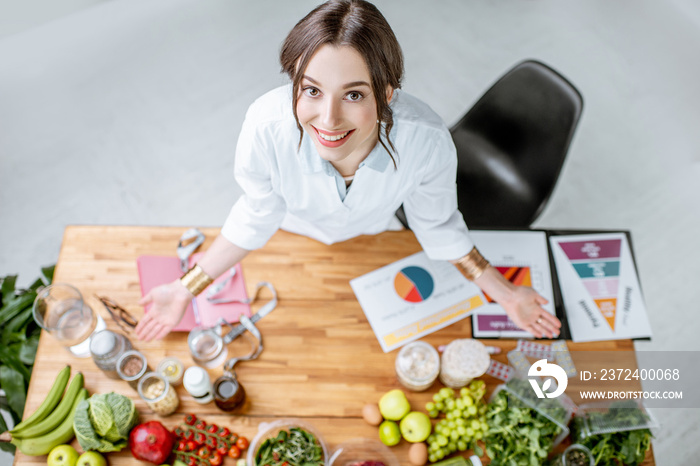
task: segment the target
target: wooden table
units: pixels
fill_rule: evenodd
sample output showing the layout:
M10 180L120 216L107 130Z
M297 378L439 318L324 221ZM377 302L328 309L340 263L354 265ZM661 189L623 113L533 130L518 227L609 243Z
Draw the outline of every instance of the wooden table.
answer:
M179 386L180 406L176 414L165 418L157 417L126 383L107 378L90 359L74 358L49 335L42 333L25 408L27 416L39 406L60 367L67 363L84 374L86 387L90 393L118 392L133 398L143 420L158 419L171 428L182 422L183 414L191 412L210 422L226 426L252 440L260 422L288 417L304 418L320 431L331 449L347 439L360 437L377 439L377 428L366 424L360 416L364 403L375 402L388 390L401 387L394 374L395 353L383 353L349 285L349 280L419 251L420 246L411 232L403 231L361 237L339 244L327 246L302 236L279 231L263 249L252 252L242 263L249 294L259 281L269 281L276 287L280 300L278 308L257 324L263 335L265 349L257 361L238 364L235 370L249 397L241 414L225 414L212 403L200 406ZM178 241L185 228L166 227L69 226L65 232L54 281L71 283L81 290L91 306L102 315L110 329L120 331L93 294L111 297L139 318L143 312L137 302L141 295L135 258L143 254L173 255ZM193 364L186 345L187 333L173 333L160 341L145 343L132 338L133 345L145 354L152 368L165 356L177 356L188 366ZM471 335L470 318L423 338L436 347ZM582 344L568 343L570 350L633 351L632 341L625 340ZM421 410L440 384L423 393L406 392L413 408ZM107 455L111 466L134 464L131 454L126 450ZM505 350L495 358L506 363L505 353L515 347L515 340L494 340L487 343ZM45 464L45 457L28 457L18 452L14 464ZM407 464L408 443L403 442L392 449L403 464ZM250 349L240 337L231 346L230 355ZM203 228L207 238L205 249L218 233L218 229ZM484 376L490 391L501 382L496 379ZM220 369L210 370L212 380L222 374ZM650 453L645 465L655 464Z

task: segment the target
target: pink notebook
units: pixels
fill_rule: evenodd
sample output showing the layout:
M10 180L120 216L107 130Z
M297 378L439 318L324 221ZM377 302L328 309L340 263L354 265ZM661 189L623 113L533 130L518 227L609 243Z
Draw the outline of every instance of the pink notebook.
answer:
M199 312L200 323L196 322L194 309L192 302L188 307L182 319L172 331L189 331L198 325L208 327L214 326L221 316L229 322L238 322L240 315L244 314L250 318L251 313L250 304L236 303L212 304L207 299L208 287L194 299ZM137 264L140 280L141 291L143 297L153 288L159 285L171 282L183 275L180 266L180 260L176 257L143 255L137 258ZM222 291L215 295L216 299L234 298L239 299L248 299L241 265L237 263L235 276ZM203 253L192 254L189 260L191 266L197 262ZM215 280L211 286L226 280L230 275L228 271ZM148 312L150 305L144 310Z

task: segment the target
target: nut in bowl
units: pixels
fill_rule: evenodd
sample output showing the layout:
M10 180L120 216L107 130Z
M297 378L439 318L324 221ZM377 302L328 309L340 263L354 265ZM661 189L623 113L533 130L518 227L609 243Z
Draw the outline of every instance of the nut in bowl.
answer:
M333 453L329 461L329 466L399 466L399 461L390 449L379 441L372 439L358 438L340 444Z
M325 466L328 456L328 449L317 429L307 422L297 419L283 419L269 423L261 423L257 434L252 441L247 453L247 465L252 466L280 466L286 462L290 464L304 464L308 466Z

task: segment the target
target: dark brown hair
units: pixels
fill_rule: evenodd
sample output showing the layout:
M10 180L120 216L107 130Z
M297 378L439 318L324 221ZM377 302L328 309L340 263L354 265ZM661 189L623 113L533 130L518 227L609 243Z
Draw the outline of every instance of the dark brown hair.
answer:
M283 43L280 54L281 69L290 77L293 86L292 103L294 117L300 133L300 144L304 133L299 122L296 109L300 84L305 70L312 56L322 45L347 46L353 47L364 59L370 72L371 85L376 101L378 117L381 123L378 132L379 141L391 156L396 168L396 162L391 154L395 149L389 138L389 134L393 126L393 115L387 99L386 90L387 86L396 89L400 88L404 69L402 52L394 33L384 17L374 5L364 0L331 0L318 6L295 25ZM382 139L381 128L384 127L384 135L391 151Z

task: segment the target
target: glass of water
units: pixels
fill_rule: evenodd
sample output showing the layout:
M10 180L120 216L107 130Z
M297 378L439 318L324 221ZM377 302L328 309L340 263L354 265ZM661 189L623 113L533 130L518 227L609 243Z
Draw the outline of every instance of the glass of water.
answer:
M84 300L79 290L68 284L58 283L43 288L39 290L33 306L33 318L41 328L47 331L73 354L78 357L90 357L89 338L98 325L98 316Z

